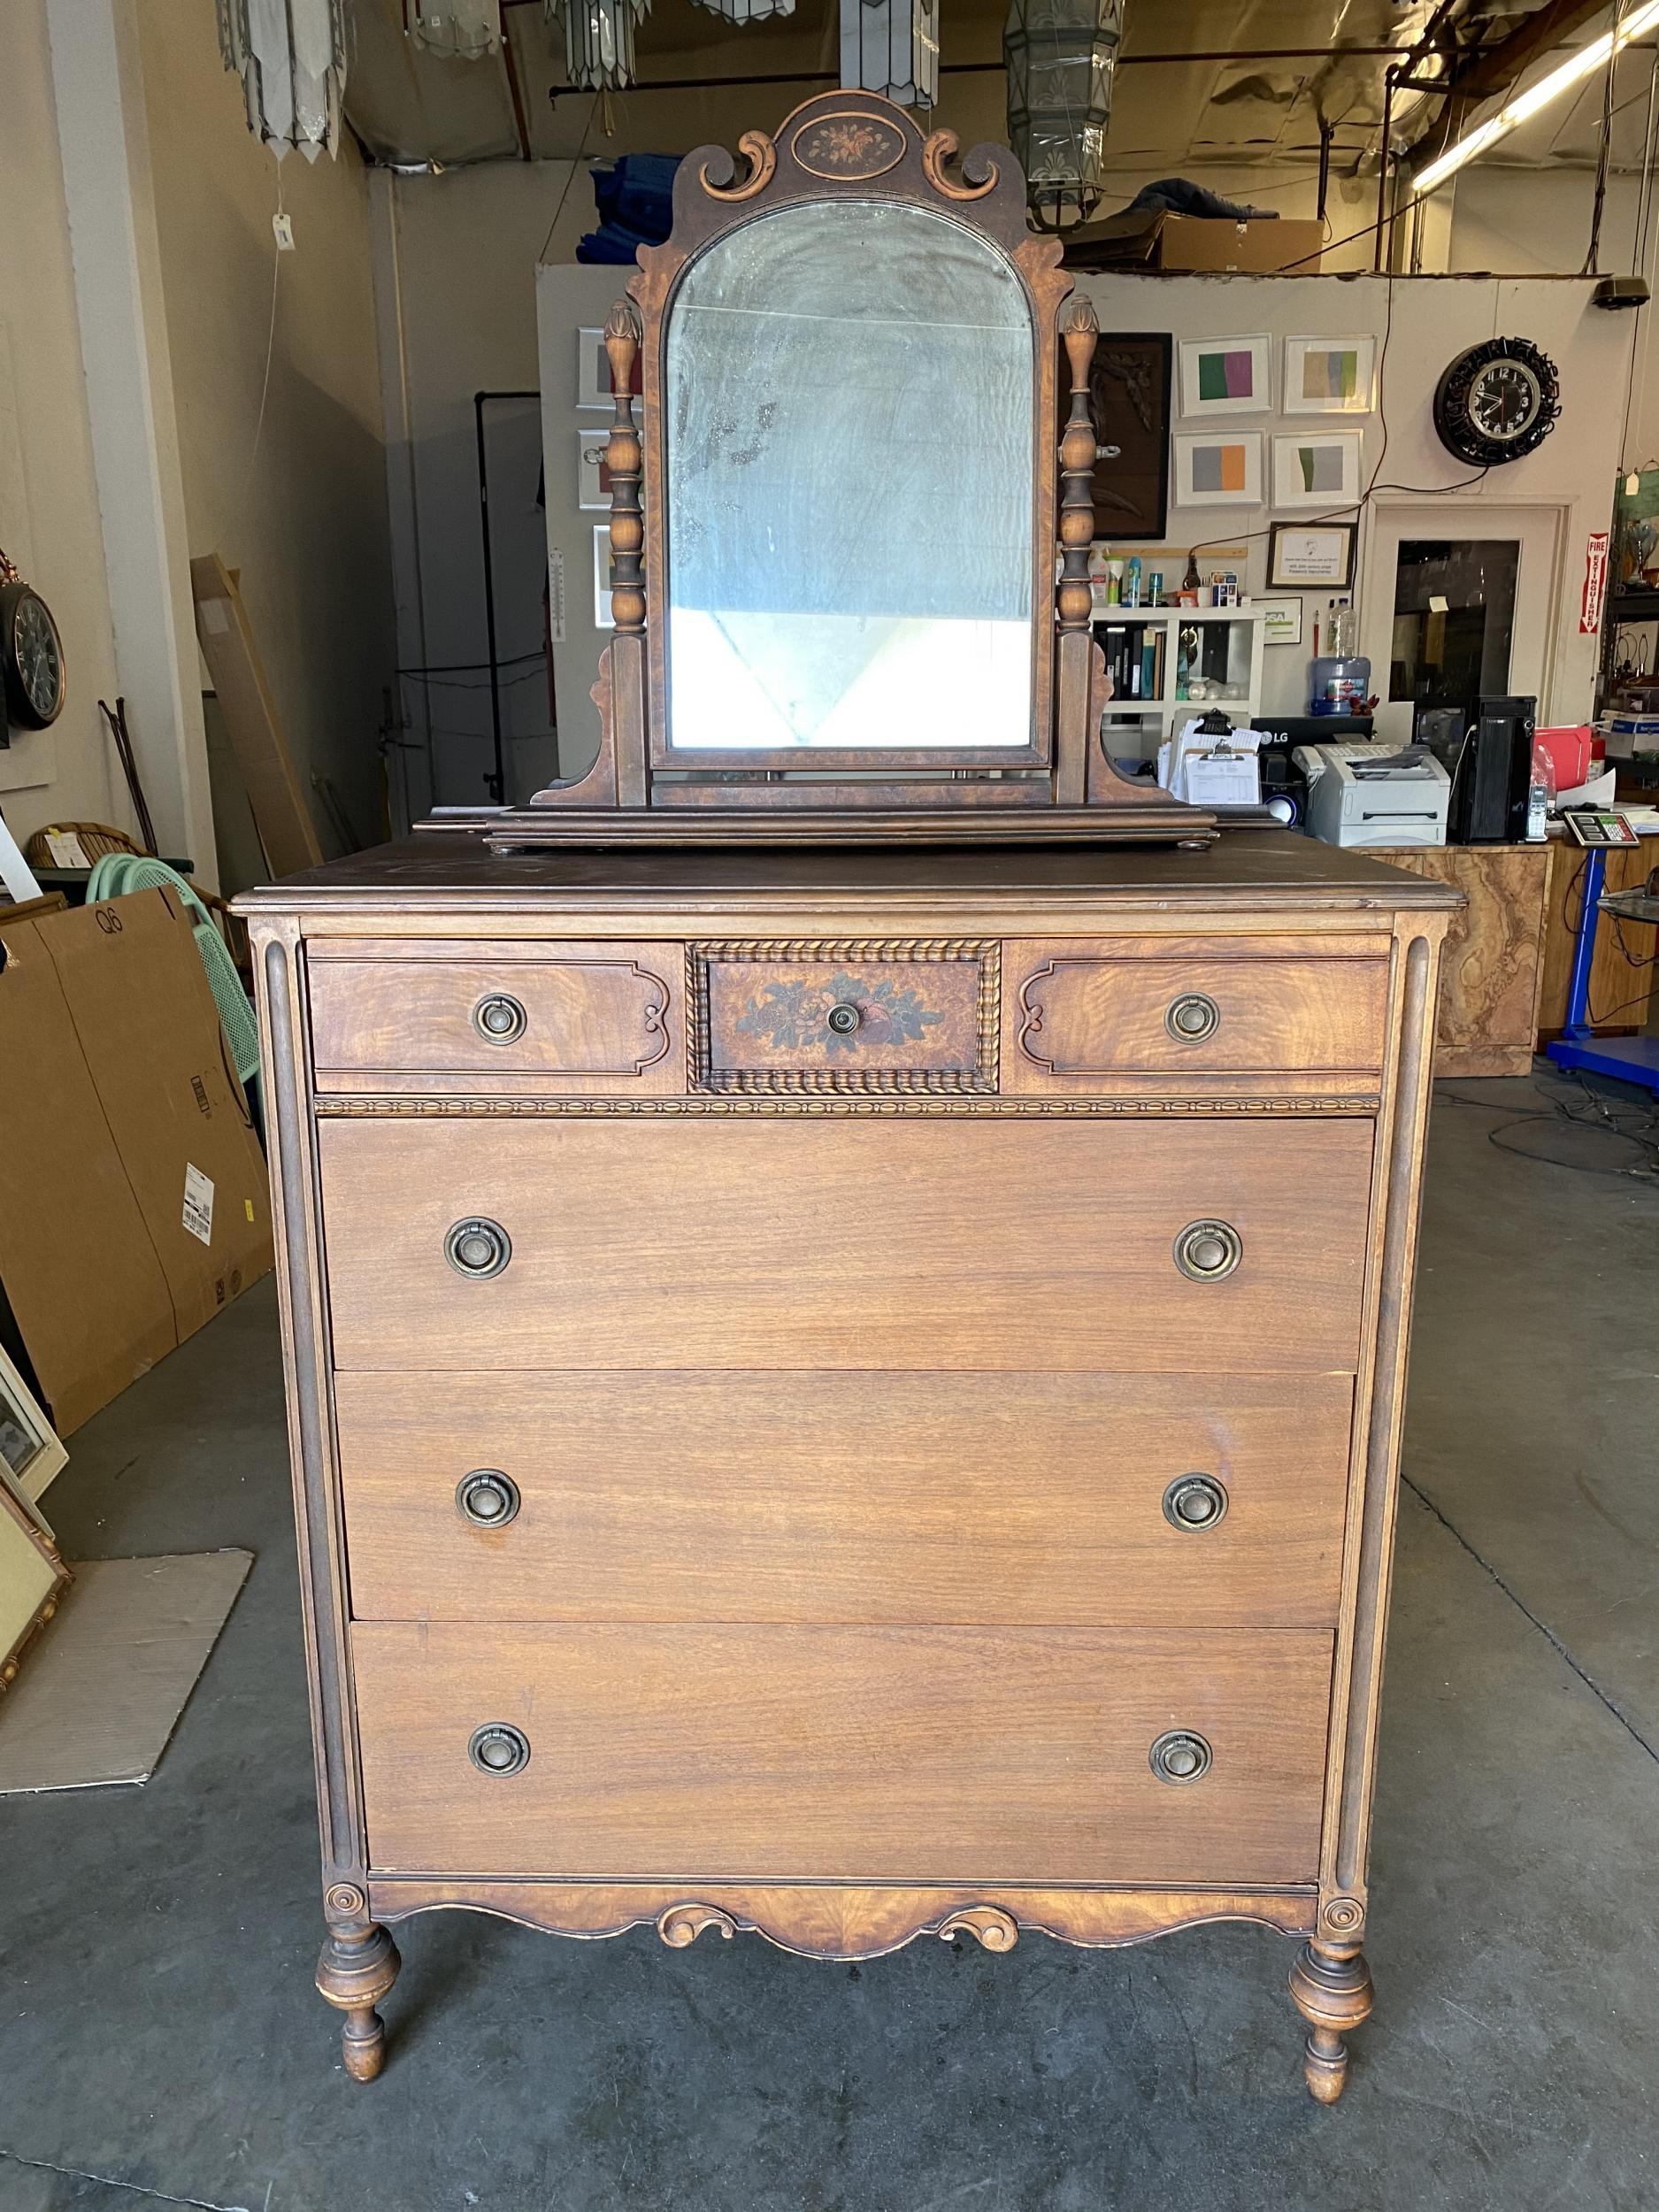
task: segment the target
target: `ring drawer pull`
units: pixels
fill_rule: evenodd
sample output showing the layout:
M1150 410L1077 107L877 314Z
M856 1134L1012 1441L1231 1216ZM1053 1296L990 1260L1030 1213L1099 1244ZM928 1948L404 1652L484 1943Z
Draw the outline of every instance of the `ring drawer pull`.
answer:
M863 1024L863 1013L859 1007L851 1002L838 1002L829 1008L825 1018L827 1027L837 1035L850 1035L856 1032Z
M1242 1241L1237 1231L1229 1224L1214 1220L1200 1220L1188 1225L1178 1235L1173 1248L1175 1261L1181 1272L1194 1281L1208 1282L1220 1279L1233 1273L1242 1256Z
M464 1476L457 1486L456 1495L457 1509L465 1519L479 1527L503 1528L515 1518L522 1503L518 1486L503 1471L492 1469L477 1469Z
M1161 1780L1179 1786L1198 1781L1210 1768L1213 1755L1206 1739L1194 1732L1177 1730L1162 1734L1150 1747L1149 1761L1153 1773Z
M1221 1013L1215 1001L1204 994L1194 993L1178 996L1165 1011L1165 1027L1178 1042L1195 1043L1203 1041L1214 1034L1220 1025Z
M445 1256L453 1268L465 1276L482 1279L499 1274L507 1265L511 1255L511 1244L506 1231L497 1223L486 1217L471 1217L457 1222L448 1233L444 1244Z
M1163 1510L1167 1522L1179 1530L1195 1532L1212 1528L1225 1516L1230 1500L1225 1487L1217 1478L1194 1473L1178 1477L1168 1485L1163 1495Z
M480 999L472 1010L472 1022L476 1032L488 1043L503 1046L512 1043L524 1034L527 1025L527 1017L524 1005L515 997L506 993L492 993Z
M480 1771L493 1777L507 1777L521 1771L528 1763L532 1754L528 1740L522 1731L507 1723L487 1724L475 1731L469 1742L469 1757Z

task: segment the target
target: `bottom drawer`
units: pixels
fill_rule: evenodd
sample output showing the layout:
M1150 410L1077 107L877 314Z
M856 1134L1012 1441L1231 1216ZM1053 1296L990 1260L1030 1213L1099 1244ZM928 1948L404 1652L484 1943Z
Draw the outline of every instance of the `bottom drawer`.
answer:
M1312 1630L1109 1632L944 1628L476 1625L377 1622L354 1627L353 1648L371 1866L381 1872L661 1879L841 1879L870 1883L1289 1885L1316 1877L1333 1642ZM529 1755L517 1771L486 1771L471 1755L475 1732L502 1724L480 1756ZM1170 1734L1185 1739L1164 1755L1176 1779L1155 1772L1154 1745Z

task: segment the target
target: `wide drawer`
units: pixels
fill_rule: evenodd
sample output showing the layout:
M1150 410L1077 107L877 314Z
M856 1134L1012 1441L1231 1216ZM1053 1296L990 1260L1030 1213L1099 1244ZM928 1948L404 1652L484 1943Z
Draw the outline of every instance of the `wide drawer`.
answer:
M1351 1414L1349 1379L1325 1376L829 1373L450 1373L439 1381L398 1374L340 1373L334 1392L353 1614L360 1619L1068 1624L1333 1624L1337 1610Z
M472 1625L369 1623L352 1632L370 1863L378 1871L599 1878L838 1879L927 1884L993 1882L1277 1885L1309 1881L1317 1870L1332 1647L1328 1636L1309 1631L1095 1632L1048 1630ZM529 1757L520 1771L487 1771L470 1753L479 1731L518 1731ZM513 1738L499 1732L480 1743L480 1757L517 1755ZM1161 1779L1154 1758L1197 1770L1190 1780Z
M1009 947L1003 1088L1016 1094L1177 1092L1200 1096L1328 1096L1336 1101L1376 1094L1382 1064L1390 968L1386 937L1366 935L1319 942L1268 938L1025 941Z
M1000 948L995 941L917 941L898 949L879 943L698 943L688 949L696 1089L741 1093L995 1090L997 1062L996 995Z
M1233 1347L1294 1371L1356 1369L1373 1134L1369 1120L1146 1124L782 1118L738 1120L324 1121L318 1127L335 1360L343 1369L440 1368L1141 1369L1169 1372L1236 1366ZM1217 1271L1200 1280L1182 1269L1214 1257Z
M313 1056L319 1089L360 1092L375 1088L479 1091L548 1087L655 1094L684 1090L684 1046L679 1023L680 948L665 944L457 941L323 941L312 949L308 966Z

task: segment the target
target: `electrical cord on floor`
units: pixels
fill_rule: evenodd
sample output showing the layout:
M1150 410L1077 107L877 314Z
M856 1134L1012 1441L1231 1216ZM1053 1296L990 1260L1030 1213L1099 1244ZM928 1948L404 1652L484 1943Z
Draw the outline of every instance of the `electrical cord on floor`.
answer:
M1548 1164L1579 1172L1647 1183L1659 1181L1659 1106L1607 1099L1586 1081L1581 1071L1571 1071L1561 1079L1569 1085L1566 1096L1546 1090L1538 1076L1529 1079L1542 1106L1513 1112L1510 1102L1470 1097L1440 1082L1435 1086L1436 1100L1503 1117L1497 1127L1486 1133L1493 1147L1538 1164ZM1585 1130L1637 1147L1641 1156L1636 1163L1619 1166L1571 1159L1505 1140L1509 1132L1531 1123L1552 1123Z

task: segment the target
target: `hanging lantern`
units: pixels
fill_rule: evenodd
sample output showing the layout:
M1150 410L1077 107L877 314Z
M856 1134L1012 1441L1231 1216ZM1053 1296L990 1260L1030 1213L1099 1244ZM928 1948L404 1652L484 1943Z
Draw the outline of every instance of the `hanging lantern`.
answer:
M1025 169L1030 210L1041 228L1057 231L1082 220L1094 211L1104 189L1104 154L1114 72L1123 32L1124 0L1013 0L1004 34L1010 141Z
M571 86L580 90L611 91L625 89L635 81L634 33L638 22L649 13L650 0L544 0L547 19L562 15L565 37L566 74Z
M225 65L242 79L250 129L280 157L296 146L310 162L325 148L333 155L337 146L346 69L346 36L342 0L217 0L219 42Z
M795 0L695 0L695 4L739 27L772 17L786 17L794 14Z
M474 60L483 58L500 49L502 32L498 0L405 0L405 29L412 42L425 50L443 58Z
M937 99L939 0L841 0L841 88L881 93L901 106L930 109Z

